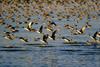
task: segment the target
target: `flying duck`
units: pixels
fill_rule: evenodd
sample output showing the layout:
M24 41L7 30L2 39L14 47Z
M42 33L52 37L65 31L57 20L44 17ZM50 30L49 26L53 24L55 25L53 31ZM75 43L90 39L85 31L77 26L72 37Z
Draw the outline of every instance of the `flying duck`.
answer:
M35 32L36 30L37 29L32 29L33 22L30 22L26 28L23 28L28 31Z
M49 36L50 39L55 40L56 35L55 37L57 30L56 30L54 31L53 31L51 36Z
M3 36L5 39L12 40L16 38L13 33L12 35L10 32L4 32L5 34L5 36Z
M43 33L43 25L41 25L39 29L40 30L36 32L38 33Z
M27 39L23 37L19 37L19 39L23 42L28 42L28 39Z
M97 40L97 37L100 37L100 32L96 31L93 36L89 36L94 40Z
M39 40L43 43L48 44L47 40L49 35L48 34L44 34L42 40Z
M84 26L79 30L72 30L73 35L77 35L82 34L84 33L87 27L88 26Z

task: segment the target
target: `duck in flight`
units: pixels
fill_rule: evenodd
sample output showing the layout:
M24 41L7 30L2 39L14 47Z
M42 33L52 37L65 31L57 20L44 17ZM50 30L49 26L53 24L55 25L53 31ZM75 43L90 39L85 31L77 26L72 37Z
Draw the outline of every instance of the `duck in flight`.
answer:
M98 40L97 39L98 36L100 39L100 32L96 31L93 36L89 36L94 40Z
M65 37L62 37L62 38L66 44L67 43L72 42L72 39L69 39Z
M53 31L51 36L49 36L50 39L55 40L56 35L55 37L57 30L56 30L54 31Z
M26 26L28 27L24 28L25 30L35 32L37 30L33 29L32 28L33 22L31 22Z
M49 21L49 24L52 25L57 26L57 24L56 23L52 21L53 22Z
M41 43L48 44L47 40L49 35L48 34L44 34L42 40L39 41L43 42Z
M10 32L4 32L5 36L3 36L5 39L12 40L16 38L13 33L12 35Z
M19 37L19 39L23 42L28 42L28 39L27 39L23 37Z
M79 30L72 30L72 34L75 35L79 35L84 33L87 27L88 26L84 26Z
M38 33L43 33L43 25L41 25L39 29L40 30L36 32Z
M92 25L88 23L90 22L86 22L86 24L87 28L91 28L92 26Z
M11 25L7 24L5 28L9 29L12 33L16 32L20 31L18 30L14 27Z
M92 40L86 42L93 42L100 43L100 32L96 31L93 36L91 36L89 35ZM99 38L99 39L98 40L98 38Z
M51 25L47 25L47 27L45 27L47 31L53 31L53 27Z
M49 21L49 22L46 27L45 27L47 31L53 31L53 25L56 26L58 26L53 22Z

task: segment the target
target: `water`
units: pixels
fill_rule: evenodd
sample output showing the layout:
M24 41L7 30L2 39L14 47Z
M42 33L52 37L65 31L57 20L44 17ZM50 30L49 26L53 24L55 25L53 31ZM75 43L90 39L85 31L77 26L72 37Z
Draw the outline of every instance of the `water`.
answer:
M89 66L93 67L96 66L94 67L99 67L100 65L100 45L99 48L92 46L69 46L71 45L67 46L67 45L52 47L42 47L44 46L40 47L41 46L28 45L30 46L25 46L20 48L16 48L16 50L11 48L4 48L1 50L0 51L0 67L74 67L72 66L77 67L91 67ZM6 50L7 49L9 50ZM18 50L20 51L17 51Z
M8 41L8 44L6 41L8 40L4 40L3 38L0 38L1 42L2 41L0 45L0 67L95 67L93 66L98 67L100 66L100 45L94 46L95 44L90 45L82 44L63 44L60 40L60 43L56 41L54 42L50 41L48 45L44 46L40 44L33 44L19 43L19 45L16 41L16 40L12 42ZM7 45L13 45L17 47L15 48L9 48L3 47ZM4 43L5 42L7 43Z

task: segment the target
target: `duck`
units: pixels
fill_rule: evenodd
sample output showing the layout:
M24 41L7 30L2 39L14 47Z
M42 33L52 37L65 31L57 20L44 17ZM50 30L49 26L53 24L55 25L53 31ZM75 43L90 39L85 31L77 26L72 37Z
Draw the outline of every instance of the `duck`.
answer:
M13 40L13 38L9 35L3 37L8 40Z
M92 26L92 25L88 23L90 22L86 22L86 24L87 28L91 28Z
M9 29L12 28L12 25L8 24L4 27Z
M10 32L4 32L5 36L2 36L6 39L9 40L13 40L17 37L13 35L15 34L11 34Z
M100 37L100 32L96 31L93 36L89 36L94 40L97 40L97 37Z
M72 30L72 34L75 35L77 35L84 34L85 30L86 30L87 26L83 26L80 30L76 29Z
M9 24L7 24L5 28L9 29L10 31L14 33L14 32L18 32L19 30L16 29L16 28Z
M53 31L53 27L51 25L47 25L45 28L46 30L52 32Z
M96 31L93 35L94 36L90 36L89 34L89 37L93 40L86 41L89 42L93 42L100 43L100 36L100 32ZM98 37L99 39L97 39Z
M51 36L49 36L50 39L55 40L56 35L55 37L57 30L56 30L54 31L53 31Z
M64 43L67 43L72 42L72 39L67 39L69 38L62 37L62 38L64 41Z
M23 42L28 42L28 39L27 39L23 37L19 37L19 39Z
M15 29L15 27L11 27L10 29L12 33L18 32L20 30Z
M41 25L39 29L40 30L36 32L38 33L43 33L43 25Z
M57 26L57 24L56 23L52 21L53 22L49 21L49 24L52 25Z
M26 30L32 32L36 32L36 29L32 29L33 22L30 22L26 28L23 28Z
M42 40L39 40L44 44L48 44L48 41L47 40L49 35L48 34L44 34Z
M73 30L74 27L68 24L64 24L64 28L68 29Z
M31 28L32 28L33 22L29 22L28 27Z
M50 21L49 22L48 24L45 28L46 30L52 32L53 31L53 27Z

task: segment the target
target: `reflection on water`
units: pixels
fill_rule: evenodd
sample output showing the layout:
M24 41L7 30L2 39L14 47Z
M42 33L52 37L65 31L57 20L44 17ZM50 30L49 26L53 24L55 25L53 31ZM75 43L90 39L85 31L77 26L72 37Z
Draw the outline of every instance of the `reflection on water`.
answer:
M0 47L0 67L75 67L73 66L80 67L99 67L100 65L100 48L99 48L92 46L70 46L64 45L66 46L49 47L45 46L47 47L34 46L30 45L31 46L24 46L24 51L23 49L22 51L23 47L17 48L19 47L15 48L8 48ZM99 46L98 44L97 46Z

